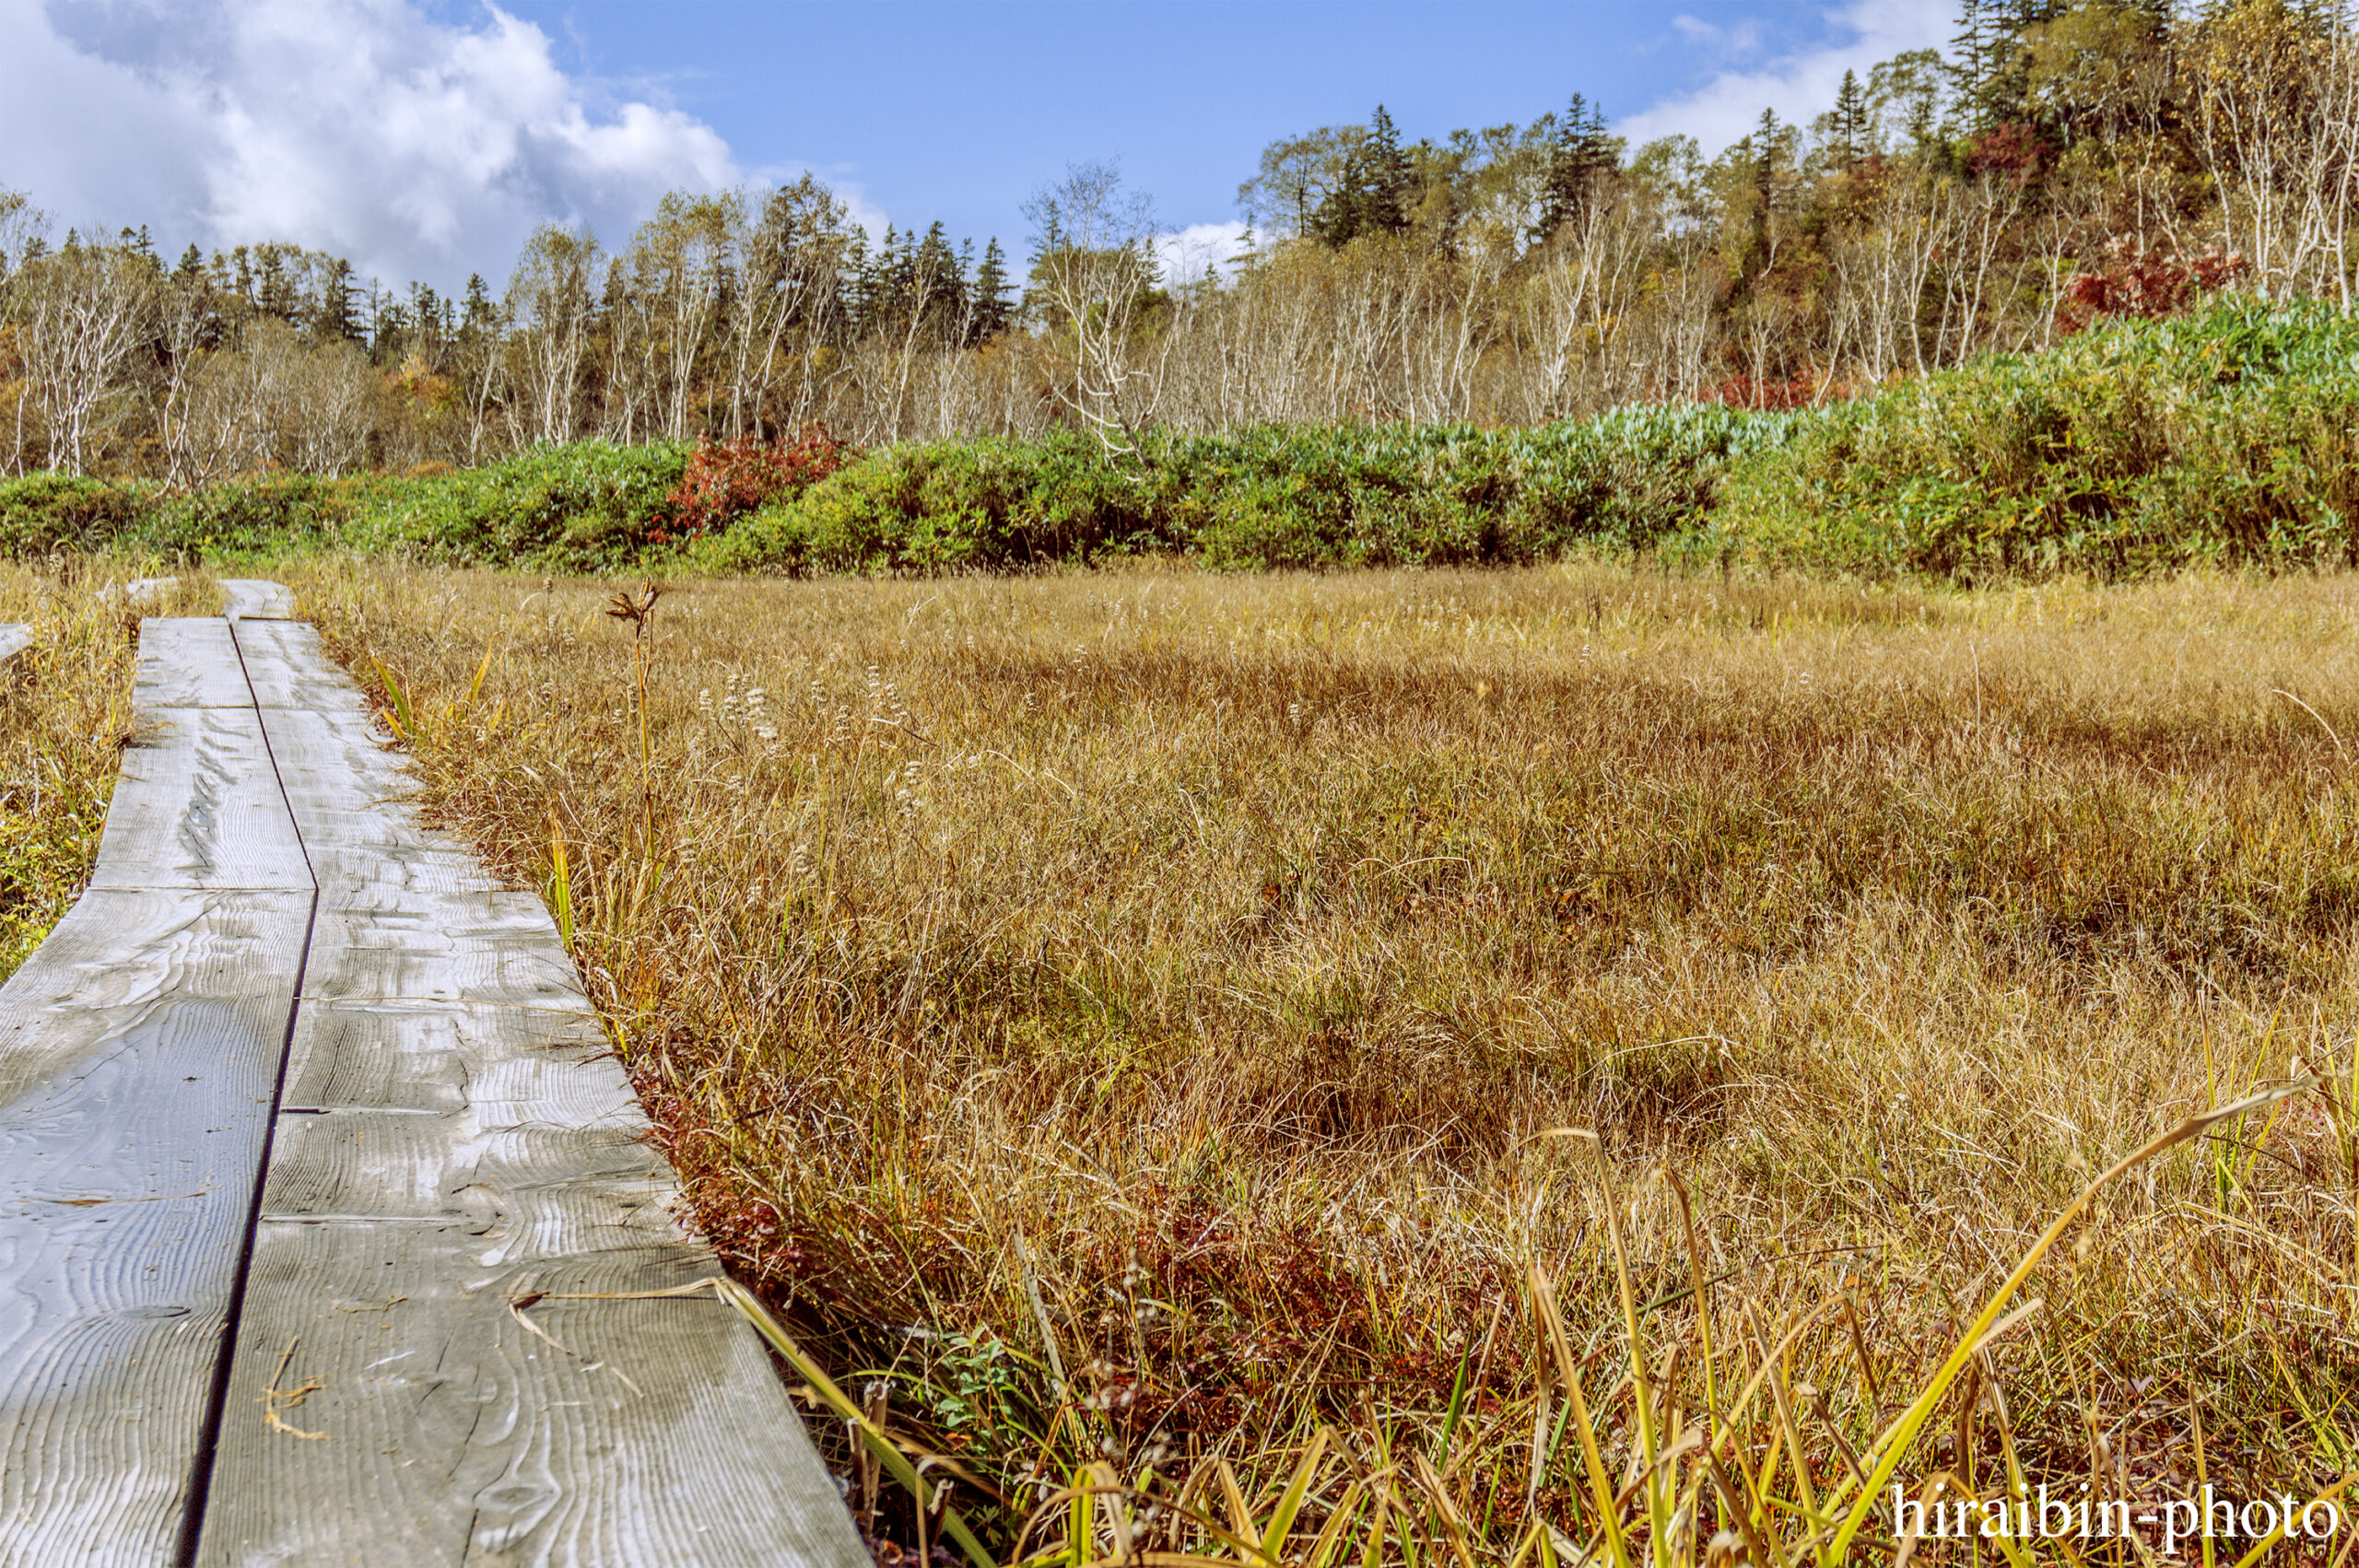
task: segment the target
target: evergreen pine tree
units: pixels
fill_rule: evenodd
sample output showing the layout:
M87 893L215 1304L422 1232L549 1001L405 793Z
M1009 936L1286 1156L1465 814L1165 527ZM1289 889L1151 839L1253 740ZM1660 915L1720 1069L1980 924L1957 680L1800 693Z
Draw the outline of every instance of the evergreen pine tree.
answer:
M405 311L408 337L405 346L420 349L431 362L455 334L452 302L440 296L432 287L413 281L409 287Z
M973 278L974 310L972 334L976 342L987 340L1007 330L1013 319L1013 304L1004 252L995 236L989 240Z
M913 297L916 274L914 248L915 230L898 232L888 225L886 237L877 254L878 280L877 293L884 303L883 309L888 314L897 316L908 308Z
M1363 144L1364 167L1363 227L1371 231L1395 235L1406 232L1413 224L1416 193L1414 172L1390 114L1380 103L1373 114L1367 140Z
M480 338L497 326L498 314L481 274L471 274L464 293L459 335L469 340Z
M257 304L262 312L291 326L300 318L299 290L285 263L292 248L276 243L266 243L256 248L256 267Z
M852 335L856 337L867 332L874 317L874 306L872 291L874 281L869 244L865 230L853 227L839 276L843 295L844 315Z
M1765 109L1753 133L1737 145L1736 154L1748 165L1753 196L1744 248L1738 259L1734 282L1737 298L1749 296L1753 276L1766 265L1769 253L1769 228L1775 197L1778 151L1783 131L1772 109Z
M1948 64L1954 94L1969 122L1978 122L1988 76L1989 20L1985 14L1986 0L1961 0L1958 30L1952 40Z
M964 283L957 257L947 240L942 222L933 222L916 249L911 265L910 297L913 309L930 313L938 324L957 322L964 309Z
M353 286L353 269L349 261L337 257L329 259L322 268L318 297L311 313L311 329L314 341L323 344L337 341L361 342L363 335L358 316Z
M1952 77L1964 124L1970 131L1984 131L2004 122L2028 119L2030 113L2029 52L2024 34L2032 27L2055 19L2068 8L2065 0L1961 0L1959 32L1953 41Z
M174 270L174 276L184 283L193 283L203 275L205 268L204 259L197 246L193 243L188 245Z
M1852 170L1866 154L1868 117L1865 96L1854 71L1847 69L1839 86L1834 111L1834 153L1838 166L1846 172Z
M1368 127L1348 154L1337 186L1310 216L1309 231L1328 246L1339 248L1362 236L1398 235L1412 226L1415 197L1415 174L1388 111L1379 104Z
M372 282L369 295L368 346L372 363L382 365L393 363L417 333L411 313L396 294L380 288Z
M1544 240L1584 213L1619 166L1614 144L1605 130L1602 112L1575 92L1564 119L1557 123L1549 140L1547 172L1533 239Z

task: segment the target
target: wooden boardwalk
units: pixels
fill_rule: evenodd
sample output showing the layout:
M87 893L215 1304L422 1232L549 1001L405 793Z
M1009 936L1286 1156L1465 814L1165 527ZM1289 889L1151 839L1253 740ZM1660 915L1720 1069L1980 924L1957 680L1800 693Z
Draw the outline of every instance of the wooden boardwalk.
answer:
M147 619L135 696L150 736L128 749L89 891L0 993L0 1565L482 1564L864 1564L868 1558L757 1336L718 1300L565 1299L670 1288L718 1271L669 1212L675 1186L540 901L499 887L464 848L420 828L403 801L407 779L310 626L281 619ZM287 613L268 584L229 589L235 617Z

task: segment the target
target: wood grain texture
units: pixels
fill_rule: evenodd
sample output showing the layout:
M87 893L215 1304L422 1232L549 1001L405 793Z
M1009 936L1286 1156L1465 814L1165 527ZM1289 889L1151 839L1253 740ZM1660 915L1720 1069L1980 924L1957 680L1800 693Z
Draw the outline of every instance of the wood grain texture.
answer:
M225 596L224 615L232 619L288 619L295 614L295 597L292 591L278 583L264 579L223 579L218 581Z
M349 888L323 890L314 955L304 987L305 1002L383 1000L468 1002L534 1012L587 1010L570 959L558 943L545 910L532 895L491 890L413 895L396 907L384 907L381 896Z
M504 1107L514 1121L536 1117L579 1126L609 1114L628 1091L618 1089L619 1075L579 1072L580 1064L611 1052L603 1027L585 1004L526 1008L467 1002L376 999L358 1000L307 1000L299 1012L291 1043L283 1105L291 1112L351 1107L426 1112L452 1112L470 1105Z
M135 673L134 695L135 708L144 717L152 717L166 708L222 707L251 708L255 705L227 620L208 617L147 617L140 622L138 659Z
M319 632L309 624L290 621L240 622L235 635L255 702L261 707L309 710L331 716L353 716L366 722L374 712L356 684L325 656Z
M312 875L267 751L256 710L219 706L141 708L141 716L155 719L123 753L122 771L111 802L90 885L96 888L163 887L312 888Z
M643 1140L635 1117L611 1116L601 1125L569 1126L522 1118L497 1102L470 1103L447 1113L346 1108L286 1116L275 1147L264 1202L266 1215L288 1219L392 1218L467 1225L522 1256L558 1257L638 1244L678 1242L663 1204L675 1194L667 1165Z
M0 1564L41 1568L53 1564L163 1564L174 1550L243 1251L311 905L310 892L103 891L88 892L0 991Z
M867 1562L839 1497L799 1426L760 1346L725 1305L709 1299L516 1302L528 1293L624 1293L670 1288L713 1273L710 1258L677 1238L539 1258L528 1236L496 1217L424 1222L265 1221L259 1237L199 1562L208 1568L265 1564L471 1565L828 1565L853 1568ZM270 1431L262 1412L275 1374L280 1389L317 1386L281 1418L317 1440Z
M712 1300L544 1302L530 1310L565 1350L527 1330L511 1306L527 1292L643 1292L711 1276L715 1261L671 1216L677 1190L545 907L530 895L503 890L464 848L416 822L410 777L307 626L236 624L270 746L320 883L319 903L198 1558L200 1563L810 1565L863 1568L867 1556L757 1336ZM275 1377L280 1391L317 1384L281 1417L316 1440L272 1429L263 1416Z

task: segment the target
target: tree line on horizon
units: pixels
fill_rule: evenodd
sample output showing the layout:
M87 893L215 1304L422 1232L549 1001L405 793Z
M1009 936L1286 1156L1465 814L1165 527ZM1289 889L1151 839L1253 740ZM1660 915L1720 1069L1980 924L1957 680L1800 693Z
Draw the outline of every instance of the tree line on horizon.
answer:
M1825 111L1801 125L1765 111L1750 135L1713 156L1683 135L1628 147L1583 96L1537 120L1407 141L1388 112L1273 140L1238 192L1246 240L1191 275L1166 275L1153 205L1109 164L1074 164L1026 205L1030 241L1020 274L994 238L979 255L934 226L870 239L824 183L667 196L617 251L561 225L534 231L499 293L478 275L454 298L421 284L386 290L335 256L267 241L165 261L145 229L56 241L29 197L0 190L0 472L131 473L182 486L269 469L326 474L473 463L543 443L780 439L816 420L859 445L1086 427L1120 454L1153 427L1211 432L1278 422L1538 423L1636 403L1696 399L1771 408L1810 404L1996 351L2033 350L2107 314L2165 315L2220 287L2351 306L2359 177L2359 38L2343 6L2324 0L2227 0L2178 10L2163 0L1966 0L1950 50L1910 52L1844 78Z

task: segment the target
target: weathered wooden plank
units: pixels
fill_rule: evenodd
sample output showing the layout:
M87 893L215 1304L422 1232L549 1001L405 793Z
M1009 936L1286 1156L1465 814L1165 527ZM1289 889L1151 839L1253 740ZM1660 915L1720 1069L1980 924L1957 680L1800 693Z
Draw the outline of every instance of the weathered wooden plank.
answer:
M284 1103L290 1111L351 1107L447 1113L472 1104L505 1108L513 1120L538 1117L563 1125L588 1125L629 1106L618 1074L581 1072L579 1064L612 1052L603 1028L585 1003L526 1008L464 1002L379 999L338 1001L307 1000L300 1010L291 1042Z
M408 776L305 627L237 623L265 731L322 887L310 961L290 1046L285 1095L198 1560L206 1563L302 1562L864 1565L866 1555L757 1337L710 1301L542 1303L564 1352L525 1330L511 1308L522 1293L647 1290L710 1276L715 1263L670 1215L676 1190L545 907L532 895L501 890L464 848L417 825ZM279 1389L320 1385L282 1415L318 1441L274 1430L264 1418L274 1377Z
M495 1221L344 1223L267 1219L261 1228L198 1562L211 1568L256 1563L672 1565L865 1564L867 1558L760 1345L722 1304L699 1297L660 1301L543 1301L528 1308L535 1335L517 1316L521 1297L666 1289L714 1272L710 1256L680 1241L540 1258ZM269 1429L264 1413L275 1378L285 1423L321 1435L313 1441ZM315 1385L299 1405L285 1405L284 1390Z
M494 891L412 895L396 906L350 888L323 888L314 941L314 962L305 978L305 1002L395 1000L476 1003L530 1010L570 1011L585 1007L571 961L556 941L540 903L529 894Z
M219 618L147 617L139 624L139 656L135 674L134 696L137 711L150 717L166 708L222 707L251 708L254 705L228 622Z
M675 1244L681 1240L663 1204L675 1191L668 1167L642 1138L643 1124L636 1115L609 1117L602 1125L568 1126L520 1117L498 1102L471 1102L454 1111L441 1113L354 1109L284 1116L264 1191L264 1213L275 1218L377 1218L464 1223L525 1256L561 1257L638 1244Z
M125 748L91 881L95 888L179 886L311 889L313 878L269 758L257 712L251 708L179 707L141 710L157 720Z
M30 647L31 638L29 628L19 623L0 623L0 673L6 673L11 661Z
M356 717L365 724L374 712L356 684L325 656L318 630L307 623L282 621L240 621L235 635L256 702L264 708L308 710L336 717Z
M225 598L224 615L231 619L289 619L296 614L294 592L283 585L265 579L219 579Z
M479 867L474 885L495 886L469 849L452 836L420 826L412 806L419 789L403 754L391 749L391 740L362 715L266 708L262 711L282 786L307 845L316 848L366 848L394 859L455 856ZM380 872L360 880L384 881Z
M175 1550L243 1253L311 906L310 892L96 891L87 894L0 992L0 1562L161 1565Z

